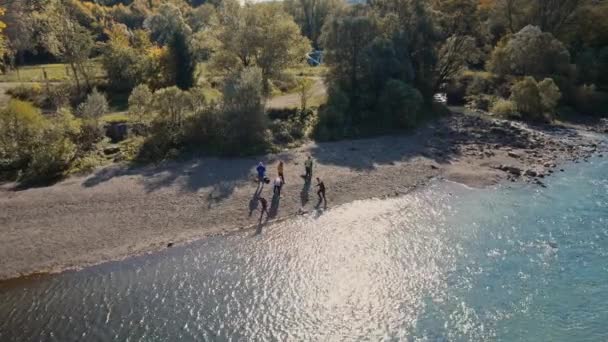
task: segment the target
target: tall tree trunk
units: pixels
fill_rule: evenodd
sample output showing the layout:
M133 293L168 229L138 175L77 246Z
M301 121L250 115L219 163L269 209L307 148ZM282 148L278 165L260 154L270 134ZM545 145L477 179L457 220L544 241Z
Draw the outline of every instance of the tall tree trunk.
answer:
M69 63L72 70L73 76L76 83L77 90L79 95L81 94L80 80L79 79L77 70L76 65L72 62Z

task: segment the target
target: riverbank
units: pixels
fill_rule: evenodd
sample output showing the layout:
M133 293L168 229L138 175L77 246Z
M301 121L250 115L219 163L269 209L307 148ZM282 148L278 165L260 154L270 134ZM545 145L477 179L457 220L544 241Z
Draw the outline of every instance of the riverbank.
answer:
M166 248L169 243L182 243L207 236L258 226L259 210L255 195L254 169L259 158L222 159L206 158L139 168L116 166L103 169L89 176L71 178L50 187L15 191L6 183L0 189L0 279L14 278L38 272L53 272L90 265ZM271 207L272 220L283 219L305 211L313 211L317 201L314 185L307 187L301 177L305 158L310 154L315 160L314 176L322 178L326 184L329 207L365 198L394 196L406 193L434 178L443 178L476 187L490 186L506 180L534 182L542 186L544 178L559 170L559 165L568 161L581 161L593 154L608 156L608 146L592 133L593 127L560 125L531 127L524 124L459 114L434 122L410 135L328 143L311 143L296 149L260 158L267 164L270 177L274 177L278 160L284 160L286 182L280 200ZM272 188L266 185L261 194L271 202Z

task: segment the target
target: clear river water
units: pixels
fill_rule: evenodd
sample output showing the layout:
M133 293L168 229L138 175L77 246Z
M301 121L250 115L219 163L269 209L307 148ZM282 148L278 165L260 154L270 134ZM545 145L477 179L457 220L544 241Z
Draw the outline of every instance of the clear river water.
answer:
M528 185L504 185L493 189L475 190L442 181L400 198L359 201L264 228L261 233L249 231L204 240L154 254L31 280L0 284L0 342L19 341L343 341L368 340L443 341L608 341L608 160L597 158L588 163L572 164L546 181L547 188Z

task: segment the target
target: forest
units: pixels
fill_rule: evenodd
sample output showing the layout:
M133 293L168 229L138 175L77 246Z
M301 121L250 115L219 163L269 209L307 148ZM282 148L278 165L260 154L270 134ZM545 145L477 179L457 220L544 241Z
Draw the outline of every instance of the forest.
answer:
M346 139L404 132L449 113L448 106L465 106L474 111L507 119L549 124L557 120L584 120L608 115L608 0L295 0L256 2L223 0L0 0L0 84L8 97L0 110L0 179L28 183L45 182L114 162L154 162L186 155L242 156L278 151L314 139L320 141ZM274 97L294 93L298 104L279 108L268 105ZM323 57L320 65L311 62L314 53ZM436 101L437 94L444 94L447 102Z

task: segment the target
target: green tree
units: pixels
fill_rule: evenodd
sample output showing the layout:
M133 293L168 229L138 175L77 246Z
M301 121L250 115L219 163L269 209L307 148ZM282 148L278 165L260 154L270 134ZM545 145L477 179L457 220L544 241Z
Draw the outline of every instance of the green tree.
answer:
M155 13L146 18L143 26L150 31L151 36L154 41L162 45L170 44L174 39L176 33L183 33L186 37L190 35L192 31L185 20L180 9L175 5L167 2L162 4Z
M344 7L344 2L339 0L286 0L283 2L286 12L288 13L293 17L296 23L300 26L302 34L310 40L314 48L319 48L320 44L319 40L322 30L323 25L332 13Z
M174 33L173 38L168 45L170 53L171 53L173 62L175 63L175 83L180 89L187 90L194 86L195 82L195 77L196 63L189 49L186 34L180 30Z
M266 4L246 5L242 8L228 3L220 12L221 24L215 34L219 46L212 58L212 64L217 69L223 69L229 73L233 73L250 66L258 66L261 70L265 93L269 94L269 80L273 77L278 75L286 68L302 62L310 49L310 42L300 34L300 30L291 17L275 4Z
M364 58L365 48L377 35L377 21L373 16L361 15L355 10L351 10L344 14L330 18L326 25L323 33L321 37L321 43L325 50L325 62L329 68L328 80L347 92L350 96L351 106L356 104L358 93L359 93L360 81L365 62Z
M297 88L299 96L300 96L301 108L303 112L307 109L308 102L312 96L312 92L314 84L314 81L308 78L304 78L299 80L298 81L298 86Z
M223 91L223 101L221 107L227 126L226 144L229 152L239 154L256 151L264 146L266 130L268 126L268 121L264 109L264 92L262 86L262 80L263 78L261 69L257 67L248 67L237 73L230 76L226 81Z
M88 60L94 45L92 36L89 31L74 20L67 9L64 2L57 0L50 0L49 4L44 11L39 17L41 24L41 41L47 50L65 62L69 64L72 71L71 75L74 79L79 92L81 89L81 78L84 79L87 89L91 87L88 67Z
M134 88L130 95L128 100L129 108L129 114L135 117L137 121L143 123L149 121L147 118L151 114L152 108L153 98L154 100L153 94L148 86L144 84L141 84Z
M537 78L541 78L552 75L561 74L567 74L569 69L570 54L564 45L549 33L543 32L537 27L533 26L527 26L516 34L502 42L495 48L490 59L488 67L492 72L503 75L533 76Z

